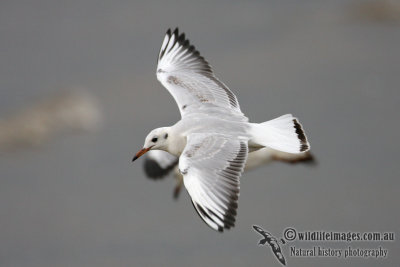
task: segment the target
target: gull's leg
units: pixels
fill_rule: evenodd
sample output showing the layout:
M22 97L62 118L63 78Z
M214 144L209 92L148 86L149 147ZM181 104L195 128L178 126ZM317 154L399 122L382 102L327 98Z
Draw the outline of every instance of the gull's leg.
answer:
M176 201L178 199L183 185L183 178L182 174L180 174L179 170L177 171L175 170L174 174L176 181L176 185L173 192L173 197ZM176 169L178 169L177 167Z

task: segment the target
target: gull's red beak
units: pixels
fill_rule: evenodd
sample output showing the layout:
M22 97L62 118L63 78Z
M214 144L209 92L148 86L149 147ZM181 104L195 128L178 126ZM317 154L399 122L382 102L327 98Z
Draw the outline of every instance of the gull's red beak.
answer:
M144 148L137 152L133 159L132 158L132 162L139 158L141 156L150 150L153 146L148 147L150 148Z

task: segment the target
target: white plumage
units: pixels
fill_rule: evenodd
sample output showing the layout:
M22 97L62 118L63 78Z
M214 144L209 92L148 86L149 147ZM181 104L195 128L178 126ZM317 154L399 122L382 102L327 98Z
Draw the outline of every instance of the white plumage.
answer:
M230 91L228 87L216 78L209 64L176 28L174 32L168 30L163 42L158 59L157 78L171 94L174 98L179 108L182 118L174 126L158 128L150 132L145 141L144 147L136 155L134 160L150 150L164 150L175 156L179 157L179 169L183 177L183 181L192 199L193 205L200 216L211 228L220 231L234 227L239 191L239 178L244 169L248 153L266 147L270 147L284 152L299 153L308 151L310 146L298 120L289 114L260 124L248 122L248 118L242 113L236 96Z

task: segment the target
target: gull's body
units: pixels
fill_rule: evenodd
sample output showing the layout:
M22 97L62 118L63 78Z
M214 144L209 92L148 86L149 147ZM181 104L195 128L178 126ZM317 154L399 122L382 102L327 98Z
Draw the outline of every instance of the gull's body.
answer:
M241 112L238 100L228 87L216 78L209 64L177 29L172 33L168 30L163 42L158 59L157 72L157 78L171 94L174 98L179 108L182 119L173 126L158 128L150 132L146 138L143 149L136 154L134 160L150 150L163 150L179 158L179 170L183 177L183 182L191 197L193 205L200 216L209 226L216 230L221 231L234 227L239 191L239 179L244 169L248 153L266 147L289 153L299 153L308 151L310 146L299 121L290 114L262 123L250 123L245 115Z
M247 140L251 137L249 133L250 127L248 123L239 121L229 120L229 118L222 119L217 117L213 117L202 113L193 113L179 121L174 125L169 128L168 132L170 140L167 150L171 155L180 156L187 144L187 137L192 134L208 134L210 129L213 129L213 134L217 135L238 136Z

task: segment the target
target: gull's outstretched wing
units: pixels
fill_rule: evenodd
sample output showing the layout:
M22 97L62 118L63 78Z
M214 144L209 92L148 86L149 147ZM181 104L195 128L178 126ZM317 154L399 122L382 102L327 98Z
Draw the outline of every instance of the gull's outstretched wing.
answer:
M179 34L178 27L172 33L169 28L162 44L158 59L157 74L157 78L162 84L173 96L179 108L182 117L193 111L198 111L204 109L215 109L223 113L228 113L237 116L243 120L248 120L241 112L237 98L229 89L229 88L216 78L209 64L186 38L184 33Z
M260 166L265 165L273 161L278 161L287 163L292 164L306 164L310 166L314 166L317 165L317 161L313 154L309 151L300 153L289 153L276 150L268 147L265 147L258 150L249 153L245 168L245 171L253 169Z
M179 164L179 168L184 177L184 184L190 195L194 206L201 218L212 228L221 232L234 226L239 192L239 178L244 168L248 152L247 140L232 136L209 134L195 134L188 135L186 147L180 157Z
M152 179L158 179L162 178L168 174L178 163L178 157L175 156L167 152L160 150L151 150L146 154L146 158L144 162L144 169L147 176Z

